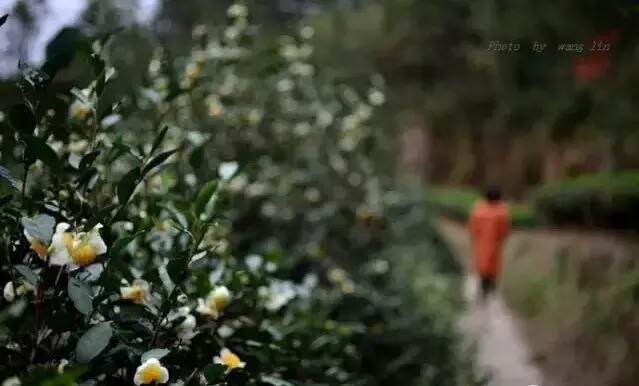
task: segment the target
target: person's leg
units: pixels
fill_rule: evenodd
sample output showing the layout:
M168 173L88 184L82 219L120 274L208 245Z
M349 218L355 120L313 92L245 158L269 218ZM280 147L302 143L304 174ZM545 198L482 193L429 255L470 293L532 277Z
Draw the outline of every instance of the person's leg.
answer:
M495 278L490 276L481 276L480 278L481 292L482 299L484 299L495 290L496 284Z

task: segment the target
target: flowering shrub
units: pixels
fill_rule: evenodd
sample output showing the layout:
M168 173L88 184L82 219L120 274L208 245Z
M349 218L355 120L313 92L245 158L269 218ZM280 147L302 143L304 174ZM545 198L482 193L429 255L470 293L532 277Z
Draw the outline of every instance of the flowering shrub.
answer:
M160 47L149 63L147 80L134 93L111 100L104 92L123 69L110 68L107 38L85 45L96 76L91 84L51 103L46 90L54 74L47 68L26 70L20 85L24 101L12 107L2 145L15 161L0 169L5 186L1 204L4 305L0 314L0 376L8 384L175 384L281 385L302 384L367 385L397 383L456 384L465 370L457 358L453 306L450 287L435 284L428 292L445 313L417 312L401 300L405 290L395 286L389 259L396 234L411 233L423 240L424 226L405 205L407 201L378 173L374 157L383 138L371 125L375 106L384 103L383 80L374 77L363 97L351 87L337 84L310 64L312 28L303 27L296 36L284 36L272 47L254 47L251 42L254 32L245 6L235 5L228 10L229 24L216 39L199 27L195 32L197 41L189 57L172 60ZM440 284L448 280L438 267L427 272Z

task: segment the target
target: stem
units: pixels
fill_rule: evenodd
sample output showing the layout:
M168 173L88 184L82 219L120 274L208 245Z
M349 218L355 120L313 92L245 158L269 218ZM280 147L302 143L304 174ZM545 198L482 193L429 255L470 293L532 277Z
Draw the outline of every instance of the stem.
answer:
M28 176L29 168L25 159L24 166L23 180L22 187L21 197L22 203L23 208L25 204L26 194L26 187Z
M151 341L150 342L148 347L149 351L153 346L158 336L159 331L161 322L165 319L170 309L170 307L166 307L166 309L160 316L156 321L156 322L154 326L154 334ZM172 297L174 291L177 286L177 285L173 287L167 298L167 301L170 301Z
M64 266L60 266L59 269L54 286L54 288L57 288L58 283L61 276L61 274L64 268Z
M96 101L96 105L92 108L93 116L93 131L91 140L90 145L90 152L94 151L95 146L98 132L99 132L98 113L97 114L98 105L97 107L98 101Z

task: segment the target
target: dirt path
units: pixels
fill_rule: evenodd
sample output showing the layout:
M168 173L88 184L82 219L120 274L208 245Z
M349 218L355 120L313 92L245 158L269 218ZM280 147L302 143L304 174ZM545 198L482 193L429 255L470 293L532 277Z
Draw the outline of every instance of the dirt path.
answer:
M468 301L468 307L460 321L461 330L468 332L470 338L476 342L478 351L478 362L482 369L489 372L491 376L490 386L524 386L537 385L550 386L532 360L532 355L513 315L499 294L483 304L476 300L476 290L477 286L475 280L469 276L465 283L464 293ZM464 258L469 255L470 246L468 236L464 227L457 223L446 220L439 220L440 226L444 234L455 250L459 258Z

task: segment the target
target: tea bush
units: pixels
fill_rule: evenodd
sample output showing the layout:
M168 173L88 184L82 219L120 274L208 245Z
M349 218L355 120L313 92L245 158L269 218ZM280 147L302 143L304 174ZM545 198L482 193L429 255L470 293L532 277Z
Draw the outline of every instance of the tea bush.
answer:
M157 44L144 81L133 94L113 97L103 93L125 68L112 69L108 36L76 44L92 66L96 78L86 87L52 98L48 89L60 65L55 56L40 69L25 68L19 85L23 100L9 110L2 137L3 180L0 217L4 303L0 312L0 377L6 384L61 385L135 384L306 385L474 384L472 365L459 350L454 323L459 302L452 277L459 271L432 229L427 228L420 207L390 186L390 180L377 172L374 156L383 137L371 124L375 106L383 103L383 80L375 76L362 97L354 88L336 83L310 63L312 29L303 26L296 36L285 36L269 47L258 47L251 42L256 33L245 6L237 4L228 9L229 24L217 34L198 27L191 56L174 59ZM417 254L425 264L420 287L398 285L398 267Z
M537 189L534 193L534 204L538 211L552 223L570 225L622 228L638 228L637 222L633 214L639 209L639 172L633 171L626 172L585 175L547 184Z

